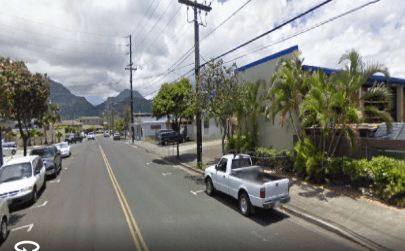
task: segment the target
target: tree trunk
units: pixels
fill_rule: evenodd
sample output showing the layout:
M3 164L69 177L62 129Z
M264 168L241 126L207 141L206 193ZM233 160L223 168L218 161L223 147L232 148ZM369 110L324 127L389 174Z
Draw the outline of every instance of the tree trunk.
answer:
M334 156L338 146L340 144L340 140L342 135L342 130L339 134L339 136L337 140L336 144L331 155L332 156Z
M292 117L291 111L290 113L289 111L291 121L292 121L293 126L296 133L299 141L301 141L301 139L296 127L296 126Z
M44 144L47 145L48 144L47 139L47 132L46 134L47 130L45 125L44 128L44 135L45 139Z
M51 124L51 144L54 144L54 137L53 132L54 128L54 124Z
M222 154L225 155L225 138L227 134L226 121L224 123L222 120L222 126L224 129L222 137Z
M327 153L327 156L331 156L330 154L331 148L332 150L332 145L333 145L336 133L336 131L334 130L331 142L330 142Z

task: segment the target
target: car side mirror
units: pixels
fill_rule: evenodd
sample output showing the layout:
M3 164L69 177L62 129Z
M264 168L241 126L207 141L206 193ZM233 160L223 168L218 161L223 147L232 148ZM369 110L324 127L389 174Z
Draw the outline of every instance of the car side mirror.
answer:
M218 165L216 163L215 168L217 171L218 169Z
M40 174L40 170L38 169L36 170L35 171L36 176L38 174Z

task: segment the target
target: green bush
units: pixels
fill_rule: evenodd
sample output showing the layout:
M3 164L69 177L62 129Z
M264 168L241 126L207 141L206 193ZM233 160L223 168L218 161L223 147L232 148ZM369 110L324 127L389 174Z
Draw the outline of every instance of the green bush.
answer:
M278 150L274 148L270 147L269 148L261 147L257 147L255 151L255 157L273 157L284 156L288 158L286 159L292 159L292 152L287 150Z
M311 140L307 138L303 141L299 141L294 148L295 153L296 151L296 156L294 165L294 169L303 176L307 175L309 179L317 179L325 172L322 168L322 155L316 148L313 144Z
M248 133L243 135L235 134L230 138L226 144L226 149L227 151L246 152L253 150L255 146L254 143L253 138L250 133Z

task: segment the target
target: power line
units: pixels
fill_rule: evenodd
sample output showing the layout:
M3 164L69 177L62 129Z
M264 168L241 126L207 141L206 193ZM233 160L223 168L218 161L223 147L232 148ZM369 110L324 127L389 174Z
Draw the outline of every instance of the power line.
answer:
M54 38L58 39L62 39L66 41L68 41L80 43L94 44L103 45L112 45L121 46L125 46L124 44L106 43L100 43L92 42L82 41L66 38L54 36L46 35L47 34L42 34L19 28L1 23L0 24L0 25L8 27L13 29L32 34L39 36L46 37Z
M181 5L176 12L172 17L169 22L168 22L164 28L160 33L155 39L149 46L146 50L143 51L147 52L148 51L151 46L152 48L152 45L154 45L158 38L161 36L168 26L177 15L177 14L181 9Z
M138 24L141 24L145 18L147 14L149 11L149 10L153 4L155 0L153 0L151 4L149 6L147 10L140 23ZM133 32L130 33L133 35L134 35L135 31L138 29L139 25L137 26L136 27Z
M305 12L298 15L291 19L262 34L228 51L214 58L209 61L210 62L214 61L231 53L255 41L271 33L300 18L310 13L328 3L334 0L327 0L311 8ZM199 67L201 67L205 66L208 62L206 62Z
M162 0L159 0L159 1L155 8L152 12L148 19L147 19L145 23L141 29L138 33L139 36L140 34L141 36L142 32L146 26L146 25L149 21L151 17L152 17L155 12L161 1Z
M234 12L227 18L216 27L203 38L201 39L200 43L213 33L230 19L242 9L249 3L253 0L249 0L245 3Z
M304 29L303 29L288 36L280 39L272 43L263 46L257 47L251 51L235 58L224 63L226 64L236 60L244 57L250 54L260 51L276 44L278 44L288 40L297 36L303 34L333 21L340 18L357 11L366 7L372 4L374 4L380 1L381 0L375 0L362 5L357 7L338 15L321 22Z
M137 44L139 45L143 44L142 43L149 35L154 29L158 23L162 18L167 11L174 0L171 0L171 1L168 6L167 6L165 10L159 18L155 23L154 25L149 31L145 37L144 35L144 38Z
M0 11L0 13L4 15L11 16L11 17L27 21L33 23L49 27L57 29L64 30L70 32L80 33L89 35L98 36L111 37L122 38L122 36L118 36L102 34L89 32L75 30L64 28L42 23L34 21L24 18L8 14Z

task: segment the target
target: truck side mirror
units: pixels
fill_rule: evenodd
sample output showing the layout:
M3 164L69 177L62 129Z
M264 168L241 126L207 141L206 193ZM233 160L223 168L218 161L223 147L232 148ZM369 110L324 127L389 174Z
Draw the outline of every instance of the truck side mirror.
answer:
M218 170L218 164L216 164L215 167L216 170Z

